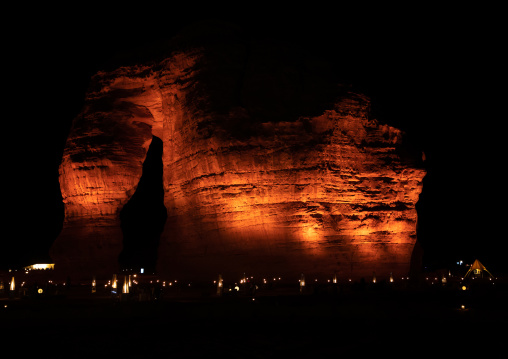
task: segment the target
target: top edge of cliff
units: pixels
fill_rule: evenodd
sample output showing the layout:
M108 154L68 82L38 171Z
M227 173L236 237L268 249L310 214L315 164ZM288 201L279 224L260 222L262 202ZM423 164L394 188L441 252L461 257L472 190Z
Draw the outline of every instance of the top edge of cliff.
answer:
M231 51L227 46L234 45L234 51L244 52L243 56L247 59L251 56L264 57L265 66L271 66L271 62L289 63L311 74L312 78L319 78L320 86L315 96L326 102L328 108L332 108L335 102L346 92L362 94L370 99L372 117L403 130L413 125L405 112L410 106L407 100L411 98L409 91L399 86L396 81L386 81L385 76L399 76L395 74L388 75L395 65L380 65L379 60L380 52L371 34L355 29L344 31L344 25L335 32L328 32L331 26L317 27L315 22L297 24L293 22L282 21L253 26L252 23L242 24L240 20L231 21L218 18L193 20L180 28L174 34L160 35L142 42L135 43L113 57L93 75L88 92L93 92L97 85L96 81L114 74L126 75L140 71L156 72L166 60L175 54L196 51L212 52Z

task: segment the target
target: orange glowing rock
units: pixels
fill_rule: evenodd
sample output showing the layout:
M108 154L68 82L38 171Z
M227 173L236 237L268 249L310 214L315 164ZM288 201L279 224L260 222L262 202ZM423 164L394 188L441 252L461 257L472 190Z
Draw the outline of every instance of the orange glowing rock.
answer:
M300 273L330 275L336 272L339 278L369 276L375 271L378 277L407 274L412 250L416 240L417 203L424 173L419 158L404 156L403 134L399 129L380 123L371 116L369 97L335 86L334 104L314 106L311 112L303 104L315 90L311 86L294 95L294 78L276 69L268 69L254 54L247 60L241 51L245 45L232 36L214 52L215 42L175 51L156 64L125 67L95 75L82 112L74 121L60 168L60 183L65 206L64 228L50 251L57 268L75 272L114 273L118 268L118 256L123 247L119 213L135 191L142 173L142 165L153 134L163 140L164 202L168 215L158 252L158 271L179 278L215 278L220 272L225 278L246 273L259 276L286 275L297 279ZM286 94L292 98L289 102L282 99Z

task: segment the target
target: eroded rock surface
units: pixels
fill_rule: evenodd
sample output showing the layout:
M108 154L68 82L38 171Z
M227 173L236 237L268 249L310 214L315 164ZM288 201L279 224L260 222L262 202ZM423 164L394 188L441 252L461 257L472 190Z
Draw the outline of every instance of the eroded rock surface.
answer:
M65 206L65 226L50 253L60 269L77 273L107 274L118 270L118 257L123 247L119 213L134 193L142 172L142 165L153 135L163 140L163 169L164 203L168 214L158 251L157 272L179 278L213 279L219 272L225 276L238 276L244 272L259 276L282 275L297 279L300 273L358 278L373 275L406 274L416 237L416 208L424 174L419 157L406 152L403 131L372 119L369 97L325 80L314 61L289 56L277 46L245 39L230 29L219 29L220 42L216 33L196 37L175 47L163 60L98 73L94 76L83 111L74 121L60 168L60 183Z

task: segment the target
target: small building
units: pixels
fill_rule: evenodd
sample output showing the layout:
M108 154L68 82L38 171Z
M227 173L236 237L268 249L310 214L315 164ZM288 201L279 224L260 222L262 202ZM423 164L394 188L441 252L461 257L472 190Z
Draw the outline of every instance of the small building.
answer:
M54 270L55 263L45 263L43 264L35 264L22 268L25 270Z

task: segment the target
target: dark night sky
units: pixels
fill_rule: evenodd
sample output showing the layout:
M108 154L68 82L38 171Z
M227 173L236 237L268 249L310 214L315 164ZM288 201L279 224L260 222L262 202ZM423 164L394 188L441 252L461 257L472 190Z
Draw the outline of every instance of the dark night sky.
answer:
M499 84L505 84L501 70L502 41L494 10L420 9L340 9L313 8L295 13L291 10L268 14L262 9L242 10L230 15L223 13L214 17L235 23L253 33L275 34L318 47L326 47L332 55L347 57L345 73L369 92L378 104L378 117L404 129L427 155L427 175L419 204L420 234L425 246L427 263L443 264L459 259L473 261L477 256L491 271L504 270L504 254L507 247L504 229L507 196L504 185L505 156L503 114L498 108L505 91ZM186 11L152 9L108 10L96 8L64 9L67 14L44 8L48 15L37 12L21 16L5 42L4 75L6 88L11 90L4 104L4 147L7 198L2 202L9 215L5 219L1 266L30 262L42 257L60 231L63 213L56 172L72 118L79 112L90 76L96 71L121 62L123 58L139 55L138 48L169 38L186 24L211 17L207 8L196 14Z

